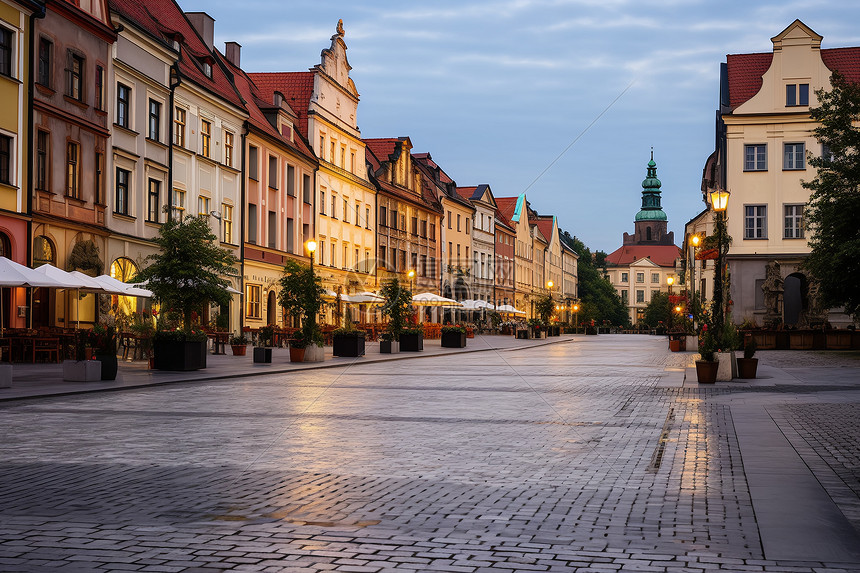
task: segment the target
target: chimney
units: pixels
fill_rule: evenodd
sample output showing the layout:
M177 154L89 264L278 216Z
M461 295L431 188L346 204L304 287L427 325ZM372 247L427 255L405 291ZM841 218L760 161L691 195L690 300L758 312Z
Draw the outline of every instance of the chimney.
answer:
M225 55L228 61L230 61L235 67L240 68L240 62L241 46L239 43L231 41L232 42L225 42Z
M187 12L186 17L201 37L209 50L210 51L214 51L214 24L215 20L205 12Z

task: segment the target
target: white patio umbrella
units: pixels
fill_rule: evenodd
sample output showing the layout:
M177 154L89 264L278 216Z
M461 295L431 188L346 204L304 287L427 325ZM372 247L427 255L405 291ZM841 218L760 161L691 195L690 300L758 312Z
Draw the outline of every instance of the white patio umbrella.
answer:
M476 303L476 307L479 309L494 309L494 306L490 303L486 301L482 300L477 300Z
M363 292L352 295L342 295L342 299L347 302L362 304L374 304L383 303L385 299L371 292Z
M482 307L478 303L483 301L467 299L467 300L460 301L463 309L466 310L480 310Z
M426 292L413 296L413 303L417 306L437 306L441 307L448 306L462 308L463 304L455 300L440 296L430 292Z
M527 314L523 311L521 311L510 305L502 305L497 308L498 312L506 314L523 314L521 315Z
M147 295L138 295L136 296L152 297L152 292L147 289L148 281L143 281L139 283L120 283L131 287L145 290L151 294ZM243 294L238 290L229 285L225 287L226 291L231 294ZM124 292L118 293L114 294L126 294L125 290Z
M34 269L35 272L40 273L65 284L67 289L75 289L78 294L83 290L95 292L106 292L102 285L92 277L78 271L68 272L49 264L45 264ZM79 316L80 296L76 296L76 324L79 329Z
M100 275L93 280L97 281L106 290L115 291L119 290L115 293L124 296L134 296L146 298L150 298L154 294L150 290L143 288L134 286L131 284L120 281L108 275Z
M0 301L2 300L2 287L39 287L62 288L66 286L54 279L18 263L4 257L0 256ZM0 303L0 333L4 332L3 323L3 306L1 301Z

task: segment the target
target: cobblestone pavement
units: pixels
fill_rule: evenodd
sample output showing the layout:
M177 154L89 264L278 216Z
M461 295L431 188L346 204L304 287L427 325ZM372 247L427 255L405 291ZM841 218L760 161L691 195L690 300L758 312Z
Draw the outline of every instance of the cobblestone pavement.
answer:
M664 338L620 336L579 337L572 342L522 350L435 357L212 382L204 382L0 404L0 571L395 571L631 571L672 573L707 571L860 571L860 563L782 561L765 556L729 402L715 398L734 396L764 398L775 421L848 519L857 525L859 367L841 366L820 385L790 386L719 385L711 389L661 387L665 369L685 361L666 352ZM839 377L840 404L819 402Z

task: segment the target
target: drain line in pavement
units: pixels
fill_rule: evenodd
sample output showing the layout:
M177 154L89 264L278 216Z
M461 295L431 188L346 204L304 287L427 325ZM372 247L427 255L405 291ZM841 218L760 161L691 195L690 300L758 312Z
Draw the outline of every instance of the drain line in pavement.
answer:
M660 469L665 449L665 445L668 440L669 433L674 417L674 408L670 407L659 438L657 447L652 455L651 461L647 469L648 472L655 472Z

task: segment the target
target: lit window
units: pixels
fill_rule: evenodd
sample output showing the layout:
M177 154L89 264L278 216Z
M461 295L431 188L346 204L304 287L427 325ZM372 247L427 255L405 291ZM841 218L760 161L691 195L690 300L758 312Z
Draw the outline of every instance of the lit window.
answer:
M234 138L234 134L229 131L225 131L224 138L225 159L225 163L228 167L232 167L233 160Z
M198 216L208 217L210 212L210 198L202 195L198 196Z
M185 190L174 188L173 192L172 203L172 207L174 211L175 216L180 220L184 217L186 193Z
M79 158L79 147L77 143L67 143L67 176L66 195L75 198L79 198L79 168L78 164Z
M246 318L257 319L261 318L261 285L249 285L246 286Z
M211 143L211 122L206 120L201 120L201 130L202 144L201 149L202 155L206 157L210 157Z
M223 237L223 242L232 244L233 240L233 207L230 205L222 204Z
M177 107L175 108L174 123L174 144L180 147L184 147L185 143L186 112L184 109Z

